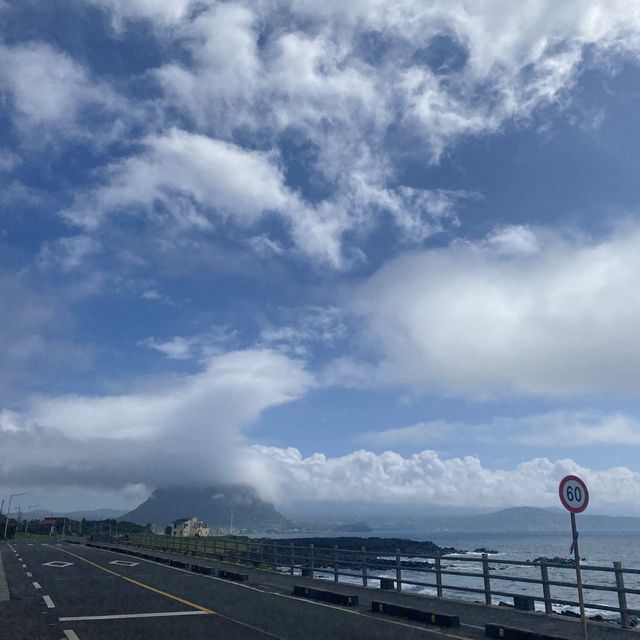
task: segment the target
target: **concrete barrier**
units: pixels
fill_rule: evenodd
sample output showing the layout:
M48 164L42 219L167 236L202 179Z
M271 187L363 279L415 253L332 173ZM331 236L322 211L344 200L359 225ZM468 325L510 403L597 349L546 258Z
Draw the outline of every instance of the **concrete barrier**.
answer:
M460 623L459 616L455 616L435 613L414 608L402 606L390 603L386 603L378 601L372 601L372 612L386 614L441 627L459 627Z
M357 606L359 603L359 597L354 595L347 595L326 590L317 589L300 585L295 585L293 591L293 595L300 596L312 599L328 602L345 606Z
M379 578L380 584L380 589L383 590L391 590L391 591L395 590L395 582L393 579L385 577L381 577Z
M244 574L236 572L220 569L222 570L218 570L218 577L221 578L238 582L248 582L249 578L248 574Z
M213 571L213 568L195 564L191 564L189 569L193 572L206 575L210 575Z
M520 595L514 595L513 598L514 604L514 608L519 610L528 611L535 611L535 600L533 597Z

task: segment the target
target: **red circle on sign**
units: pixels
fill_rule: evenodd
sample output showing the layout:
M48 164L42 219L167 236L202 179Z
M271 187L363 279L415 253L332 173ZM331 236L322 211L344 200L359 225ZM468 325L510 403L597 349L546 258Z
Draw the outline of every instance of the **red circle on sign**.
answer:
M586 485L582 479L574 475L568 475L561 480L559 487L559 497L564 507L571 512L576 513L581 513L587 508L589 501L589 493ZM575 487L576 484L581 491L580 499L576 496Z

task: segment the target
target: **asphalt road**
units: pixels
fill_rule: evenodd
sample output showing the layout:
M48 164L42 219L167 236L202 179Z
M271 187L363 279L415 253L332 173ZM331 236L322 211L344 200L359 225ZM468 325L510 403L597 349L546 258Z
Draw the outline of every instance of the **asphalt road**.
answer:
M35 540L21 540L0 546L11 597L10 601L0 602L0 639L5 640L98 640L159 639L179 637L185 640L205 638L261 640L269 638L282 640L349 639L466 640L484 637L480 631L468 627L449 631L403 622L367 612L366 608L344 608L292 597L288 591L265 584L237 584L117 553L76 545Z

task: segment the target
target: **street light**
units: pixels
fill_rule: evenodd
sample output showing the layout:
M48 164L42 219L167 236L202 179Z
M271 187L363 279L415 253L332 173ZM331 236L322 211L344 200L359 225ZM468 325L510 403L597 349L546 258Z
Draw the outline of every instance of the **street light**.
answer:
M4 535L4 539L8 538L7 537L7 534L9 518L12 499L19 496L28 495L25 493L19 493L15 494L11 494L9 498L9 502L7 512L5 523Z
M25 522L25 530L24 532L26 536L27 532L29 520L28 514L30 513L31 509L36 507L40 507L42 505L31 505L28 507L27 516Z

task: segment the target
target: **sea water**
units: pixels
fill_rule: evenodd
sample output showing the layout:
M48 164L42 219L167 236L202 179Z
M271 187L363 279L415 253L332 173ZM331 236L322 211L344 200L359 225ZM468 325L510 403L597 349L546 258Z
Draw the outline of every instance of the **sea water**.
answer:
M479 558L480 554L475 549L483 548L498 552L489 555L492 590L542 597L542 585L499 580L499 575L540 579L540 567L500 565L500 560L533 560L541 556L570 558L571 533L568 527L567 533L555 532L481 532L378 530L367 533L361 537L398 538L432 542L442 547L452 547L464 551L463 558ZM640 534L625 532L582 532L579 537L579 547L583 569L583 582L587 585L616 587L614 573L589 570L590 566L612 567L614 561L620 561L624 568L640 569ZM443 575L446 597L483 601L483 595L446 589L446 585L483 588L481 563L469 562L452 557L442 559L443 569L476 573L477 577ZM403 585L403 590L432 595L436 594L434 573L402 568L403 580L427 583L431 585ZM618 606L617 593L586 588L585 599L586 604ZM575 568L548 568L550 580L575 583ZM577 589L551 586L551 597L577 602ZM374 587L379 584L375 577L395 577L395 569L374 572L369 576L368 585ZM640 589L640 575L624 574L626 588ZM318 533L302 535L276 536L282 539L288 537L341 537L349 534L335 534ZM630 609L640 609L640 596L628 594L627 604ZM587 608L587 614L592 615L598 613L607 618L618 618L620 614ZM573 606L554 605L554 611L578 610ZM510 597L494 596L492 601L497 605L500 601L511 602ZM362 584L358 577L341 577L342 581ZM332 571L318 572L320 578L333 579ZM536 603L536 608L544 610L544 603Z

